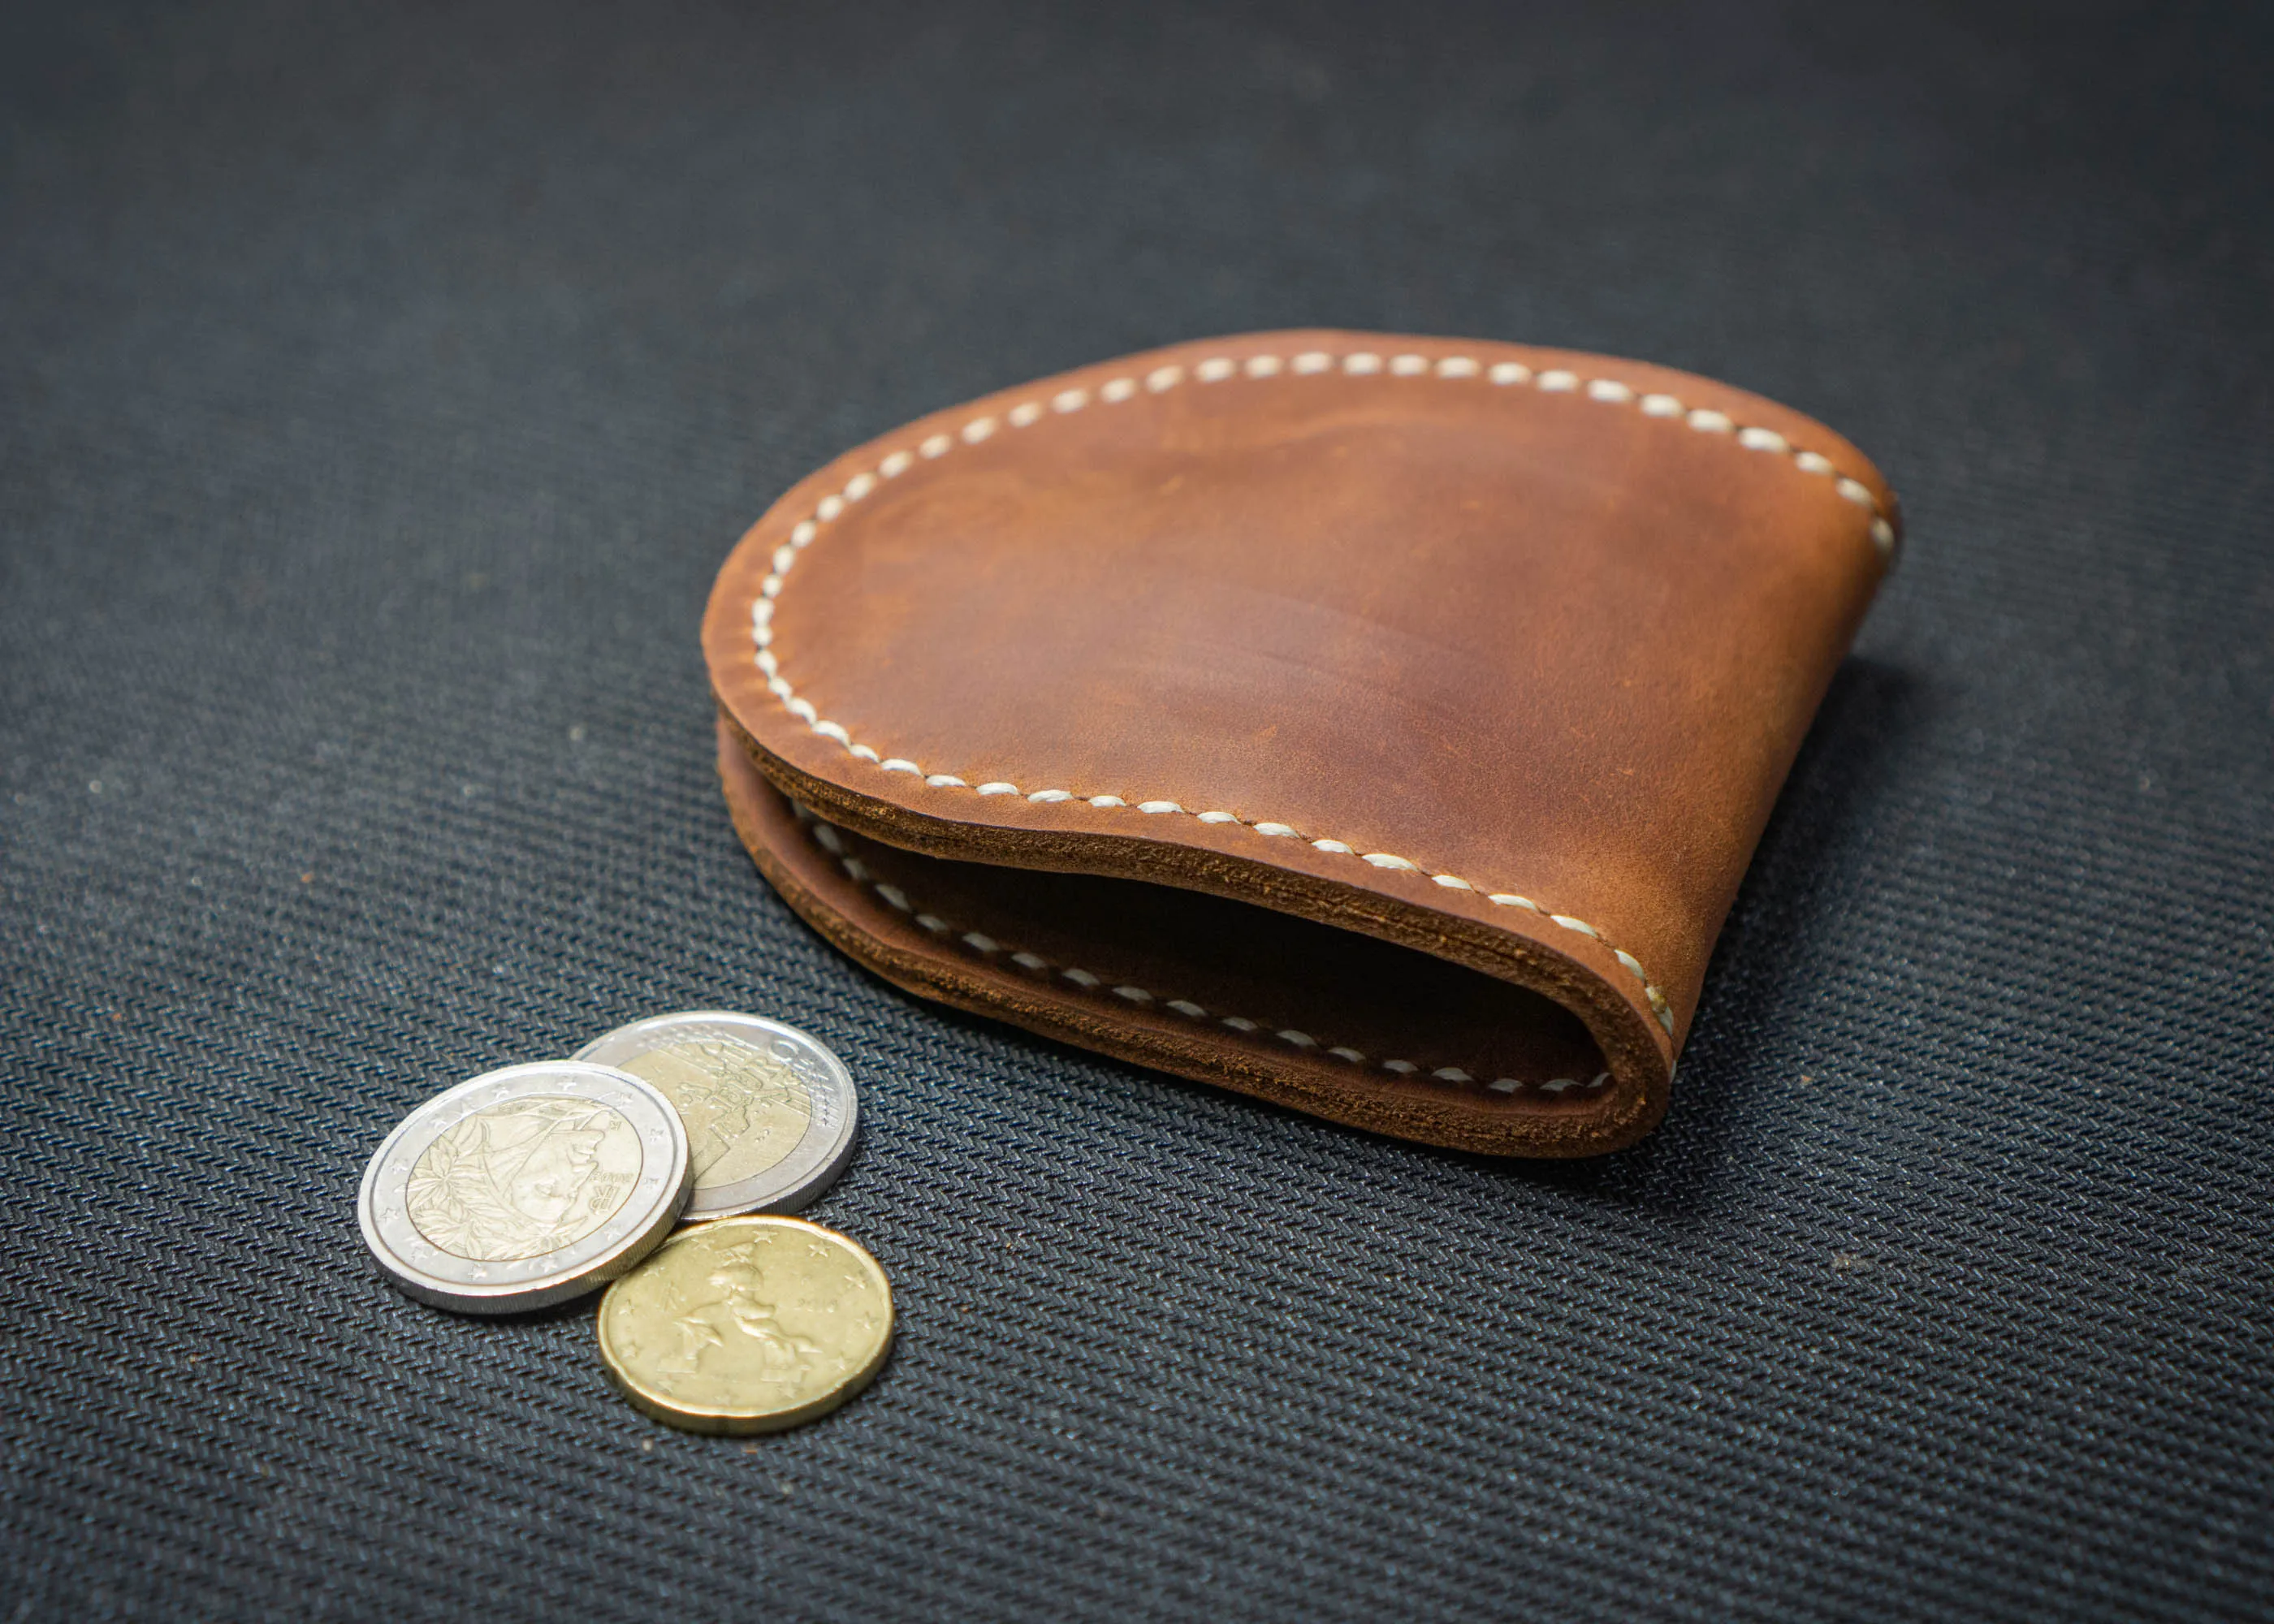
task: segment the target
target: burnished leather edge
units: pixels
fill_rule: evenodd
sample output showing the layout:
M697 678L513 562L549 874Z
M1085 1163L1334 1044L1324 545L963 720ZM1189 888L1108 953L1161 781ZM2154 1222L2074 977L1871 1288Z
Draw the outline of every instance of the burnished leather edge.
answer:
M1638 1067L1607 1054L1615 1086L1594 1110L1533 1115L1510 1110L1430 1080L1356 1075L1344 1064L1190 1026L945 952L903 917L875 903L800 836L786 802L795 799L864 836L930 855L974 860L967 854L891 839L862 808L801 774L777 780L772 760L721 710L719 726L720 777L736 831L764 876L794 909L839 950L903 990L1049 1037L1359 1128L1451 1149L1546 1159L1585 1157L1623 1148L1651 1132L1667 1109L1671 1069L1645 1063ZM1192 887L1252 903L1251 893L1213 887ZM1065 866L1068 872L1110 873L1094 863ZM806 801L801 786L821 788L825 794ZM1598 981L1583 968L1575 985ZM1158 880L1159 876L1134 873L1115 876ZM770 806L760 783L778 792Z
M832 520L876 480L885 446L925 446L930 457L1059 388L1101 389L1101 380L1152 377L1269 350L1457 347L1505 364L1512 357L1544 388L1590 390L1589 372L1613 365L1636 382L1620 386L1630 408L1647 410L1648 389L1677 387L1739 447L1781 455L1837 482L1841 494L1865 510L1882 576L1900 547L1899 509L1882 476L1850 443L1802 414L1743 390L1649 364L1499 343L1320 330L1250 334L1122 357L953 406L844 453L792 487L745 535L722 569L707 609L703 635L719 707L750 761L779 791L866 837L928 855L1174 884L1359 931L1524 985L1566 1005L1594 1034L1617 1084L1587 1142L1474 1144L1362 1120L1367 1114L1286 1099L1299 1109L1460 1147L1532 1155L1593 1154L1638 1139L1663 1115L1673 1068L1692 1017L1704 965L1663 996L1642 966L1590 926L1541 904L1526 913L1493 908L1477 890L1443 890L1418 901L1393 888L1397 878L1317 854L1306 841L1272 841L1267 855L1248 851L1257 830L1163 819L1172 831L1056 827L1058 809L947 778L887 772L871 793L847 781L880 765L853 752L854 741L801 701L770 691L750 643L752 599L779 591L786 552L813 538L813 518ZM948 996L929 990L937 975L893 969L872 953L855 952L841 912L832 940L909 989L1185 1074L1277 1099L1196 1057L1164 1056L1152 1041L1085 1035L1097 1021L1085 1015L1065 1028L1011 1012L998 988ZM948 785L958 793L925 796L921 809L900 798Z

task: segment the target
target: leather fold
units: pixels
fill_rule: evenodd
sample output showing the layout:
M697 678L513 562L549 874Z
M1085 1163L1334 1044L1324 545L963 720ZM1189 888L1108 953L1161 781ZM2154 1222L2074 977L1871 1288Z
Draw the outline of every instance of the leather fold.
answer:
M1660 1118L1714 939L1801 739L1896 549L1901 519L1885 480L1851 445L1800 414L1724 385L1638 362L1478 342L1310 330L1205 341L1081 368L925 417L837 458L794 487L744 536L719 575L703 630L720 719L720 773L739 832L771 883L837 946L906 989L1072 1042L1376 1132L1491 1154L1582 1156L1633 1143Z

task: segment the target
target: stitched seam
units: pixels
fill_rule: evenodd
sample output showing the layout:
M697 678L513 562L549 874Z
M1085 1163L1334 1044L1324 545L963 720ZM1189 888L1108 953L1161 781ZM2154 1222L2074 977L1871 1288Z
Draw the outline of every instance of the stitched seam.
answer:
M1080 966L1059 965L979 930L965 930L928 911L900 888L877 880L858 856L847 849L847 833L794 801L793 810L816 843L855 883L875 892L889 907L909 916L917 927L985 963L1003 962L1051 981L1062 981L1100 1000L1115 996L1135 1007L1165 1009L1197 1024L1215 1023L1251 1039L1271 1037L1294 1049L1335 1058L1356 1067L1375 1066L1404 1079L1424 1078L1456 1086L1480 1084L1465 1069L1454 1066L1430 1068L1401 1057L1377 1062L1349 1045L1322 1046L1320 1040L1302 1031L1237 1015L1221 1015L1190 999L1165 997L1132 983L1111 984L1109 979ZM1551 1078L1535 1086L1540 1093L1559 1096L1573 1088L1596 1093L1610 1081L1610 1073L1604 1070L1589 1081L1577 1078ZM1480 1085L1487 1092L1512 1096L1532 1086L1517 1079L1504 1077Z
M1472 357L1383 356L1363 350L1339 355L1314 349L1289 357L1210 357L1192 367L1163 364L1143 376L1115 376L1095 389L1071 387L1015 405L999 417L983 414L966 421L955 434L937 431L910 449L896 449L820 500L775 551L751 610L756 664L783 707L815 733L885 771L914 773L930 787L973 790L981 795L1017 794L1037 805L1080 801L1099 810L1126 808L1133 803L1116 794L1082 795L1059 787L1028 791L1000 779L974 786L954 773L931 772L907 758L884 756L819 712L782 674L771 648L774 609L783 585L802 552L851 507L922 460L936 460L961 444L976 446L1003 430L1029 427L1044 417L1126 402L1141 388L1156 395L1184 385L1220 383L1241 373L1254 380L1333 373L1483 381L1499 387L1524 386L1639 410L1647 417L1683 419L1695 432L1728 436L1743 449L1787 458L1802 471L1834 479L1836 493L1871 513L1870 535L1883 560L1892 556L1895 532L1873 492L1817 452L1798 450L1773 429L1739 425L1720 410L1687 408L1672 395L1638 392L1620 380L1505 362L1487 366ZM1660 1026L1671 1036L1675 1026L1670 1004L1638 961L1582 919L1549 910L1520 893L1488 891L1459 876L1434 871L1387 851L1362 853L1339 839L1309 838L1314 851L1357 858L1378 868L1414 874L1446 889L1472 891L1496 906L1530 911L1564 929L1598 941L1638 981ZM1141 814L1188 816L1209 824L1239 823L1267 838L1307 838L1288 823L1218 810L1192 813L1173 800L1141 800L1134 807Z

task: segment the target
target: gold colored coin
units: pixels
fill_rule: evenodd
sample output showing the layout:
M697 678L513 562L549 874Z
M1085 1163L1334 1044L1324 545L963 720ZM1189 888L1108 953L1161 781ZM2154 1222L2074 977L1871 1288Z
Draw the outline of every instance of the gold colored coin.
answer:
M610 1376L635 1408L667 1425L694 1432L742 1435L785 1430L825 1416L862 1391L885 1361L892 1337L893 1313L889 1280L872 1255L848 1237L801 1220L772 1214L719 1219L683 1229L608 1289L599 1311L599 1350Z

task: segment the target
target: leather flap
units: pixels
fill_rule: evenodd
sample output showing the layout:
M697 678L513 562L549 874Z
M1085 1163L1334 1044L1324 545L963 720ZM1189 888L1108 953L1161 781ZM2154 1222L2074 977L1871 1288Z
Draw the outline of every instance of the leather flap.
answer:
M1363 937L1534 994L1576 1017L1602 1062L1578 1105L1541 1019L1478 1005L1451 1048L1465 1055L1503 1037L1508 1059L1417 1068L1432 1042L1302 1045L1196 995L1190 1018L1009 963L952 999L1170 1069L1241 1087L1408 1136L1517 1154L1579 1154L1631 1141L1657 1120L1714 939L1794 752L1896 545L1896 508L1879 473L1849 445L1803 417L1723 385L1635 362L1481 342L1304 331L1188 344L1070 372L925 418L841 456L794 488L747 534L721 572L705 620L705 650L735 756L832 831L920 859L1163 885ZM962 962L975 951L893 909L855 903L839 863L791 899L903 985L927 980L883 959ZM736 797L738 821L779 884L810 840L757 816L757 780ZM1116 949L1116 919L1089 922L1099 948L1160 959L1170 936ZM1434 1086L1453 1126L1417 1123L1405 1104ZM1293 1003L1309 972L1291 961L1273 970Z

